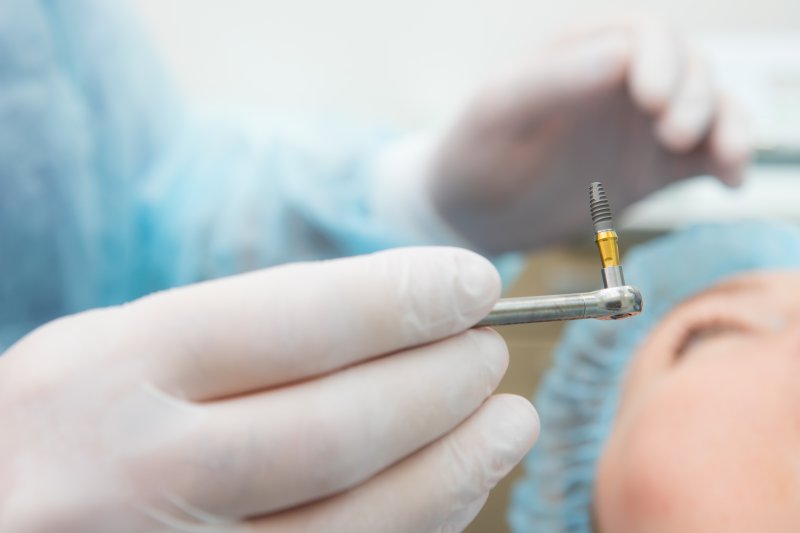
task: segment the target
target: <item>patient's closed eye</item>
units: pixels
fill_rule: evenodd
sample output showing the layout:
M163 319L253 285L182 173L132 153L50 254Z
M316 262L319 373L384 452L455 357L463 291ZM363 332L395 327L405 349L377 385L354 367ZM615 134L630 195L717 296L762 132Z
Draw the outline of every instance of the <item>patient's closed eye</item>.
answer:
M724 335L734 333L743 333L741 329L729 325L725 326L720 325L718 326L702 327L692 328L686 331L681 341L678 345L678 349L675 351L675 355L682 355L703 342Z
M752 328L738 321L728 320L720 318L716 318L710 320L698 322L687 327L676 346L675 351L675 356L679 357L694 348L707 341L727 335L746 333L752 331Z

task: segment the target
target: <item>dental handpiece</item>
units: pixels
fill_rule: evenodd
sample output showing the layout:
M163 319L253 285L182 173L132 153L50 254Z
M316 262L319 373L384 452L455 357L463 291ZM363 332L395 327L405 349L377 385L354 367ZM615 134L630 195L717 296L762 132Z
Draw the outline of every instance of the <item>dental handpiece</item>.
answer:
M592 318L599 319L619 319L626 318L639 314L643 308L642 295L638 288L625 284L618 248L618 237L613 227L610 207L602 183L594 182L589 186L590 210L595 233L595 241L601 256L603 289L588 292L501 299L492 310L477 326L493 326L540 322L571 320Z

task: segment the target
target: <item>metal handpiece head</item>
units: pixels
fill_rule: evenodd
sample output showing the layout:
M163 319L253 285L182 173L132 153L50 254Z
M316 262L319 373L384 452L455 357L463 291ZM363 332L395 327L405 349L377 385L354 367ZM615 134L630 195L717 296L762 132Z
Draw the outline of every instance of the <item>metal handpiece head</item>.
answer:
M640 290L635 287L626 285L624 286L614 287L602 289L596 292L599 301L599 305L607 314L603 316L597 316L598 319L617 320L631 317L641 313L643 306L643 300Z

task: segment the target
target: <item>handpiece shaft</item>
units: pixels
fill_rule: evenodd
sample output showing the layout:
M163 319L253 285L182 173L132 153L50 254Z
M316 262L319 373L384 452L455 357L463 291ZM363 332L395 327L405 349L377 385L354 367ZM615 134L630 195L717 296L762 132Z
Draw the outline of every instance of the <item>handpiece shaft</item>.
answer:
M642 312L642 296L637 288L630 286L621 286L602 289L590 292L503 299L498 302L494 308L477 326L495 326L539 322L558 321L590 318L609 319L623 318Z

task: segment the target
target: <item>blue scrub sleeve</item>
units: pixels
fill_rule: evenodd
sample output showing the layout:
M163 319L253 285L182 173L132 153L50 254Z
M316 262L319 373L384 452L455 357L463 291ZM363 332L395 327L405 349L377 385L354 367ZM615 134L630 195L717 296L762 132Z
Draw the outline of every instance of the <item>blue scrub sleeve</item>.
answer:
M135 16L123 3L100 0L5 0L0 6L0 351L26 332L53 318L94 307L118 304L157 290L286 262L325 259L420 242L380 216L373 206L375 175L379 155L397 139L393 134L332 123L311 129L283 127L265 116L260 136L233 125L199 121L185 113Z
M117 3L90 0L60 1L4 0L0 5L0 349L39 324L67 313L123 300L131 295L127 282L138 250L131 222L134 218L133 192L161 158L175 129L170 92L127 10Z

